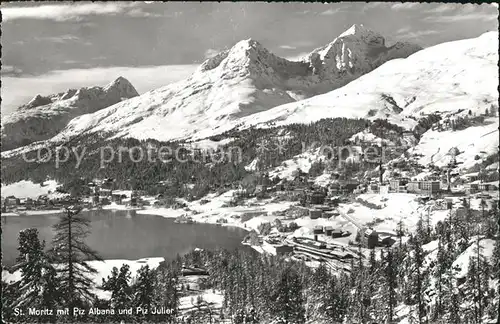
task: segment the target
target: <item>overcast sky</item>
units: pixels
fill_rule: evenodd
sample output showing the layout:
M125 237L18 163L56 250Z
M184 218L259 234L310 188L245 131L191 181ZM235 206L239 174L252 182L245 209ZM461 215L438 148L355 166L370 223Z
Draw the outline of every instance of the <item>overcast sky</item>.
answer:
M498 6L490 4L483 5L399 3L354 3L344 2L335 4L301 3L193 3L172 2L166 3L128 2L60 3L40 2L14 3L1 4L2 17L2 113L7 113L38 94L44 95L84 86L103 85L120 76L128 78L140 93L159 87L186 77L207 57L233 45L239 40L253 38L279 56L290 58L299 56L328 43L356 22L379 32L390 42L405 40L418 43L426 47L447 41L475 37L485 32L498 29Z

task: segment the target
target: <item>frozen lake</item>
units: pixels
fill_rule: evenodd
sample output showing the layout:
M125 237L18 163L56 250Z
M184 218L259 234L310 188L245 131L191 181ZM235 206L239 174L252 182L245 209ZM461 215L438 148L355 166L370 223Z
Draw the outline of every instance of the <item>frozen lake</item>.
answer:
M133 211L94 210L96 211L82 211L83 215L91 220L91 233L86 240L87 244L99 253L103 259L136 259L148 257L163 257L167 259L172 258L179 254L184 254L197 247L207 249L223 248L230 249L247 247L240 244L246 233L243 229L232 227L226 227L210 224L180 224L174 223L174 219L151 215L137 214ZM47 214L15 217L2 217L2 240L1 245L3 256L3 264L8 266L13 265L18 254L18 234L20 230L31 227L38 228L40 239L46 241L46 249L50 248L50 243L54 233L52 226L58 221L60 214Z

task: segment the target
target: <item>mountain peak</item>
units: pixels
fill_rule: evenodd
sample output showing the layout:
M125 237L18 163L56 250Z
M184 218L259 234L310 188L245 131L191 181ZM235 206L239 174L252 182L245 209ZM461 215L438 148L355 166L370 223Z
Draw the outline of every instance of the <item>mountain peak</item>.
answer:
M254 59L261 53L267 53L268 51L257 41L251 38L239 41L235 44L229 49L224 50L213 56L204 61L200 66L198 70L199 72L203 72L214 69L220 65L223 60L227 59L227 63L232 66L239 65L243 66L245 63Z
M131 84L130 83L126 78L125 78L121 76L120 76L115 79L115 80L110 83L112 84L127 83Z
M52 103L52 101L50 97L46 97L42 96L39 94L38 94L33 98L23 107L21 108L28 109L34 108L36 107L46 105Z
M363 35L371 33L375 33L375 32L367 28L362 24L353 24L350 28L343 32L339 37L341 37L351 35L357 35L355 36Z
M121 76L120 76L104 87L104 91L109 91L113 89L115 89L123 94L122 97L126 97L129 98L134 97L139 95L137 91L129 81L125 78Z
M136 90L128 80L123 77L119 77L104 87L99 86L89 87L83 87L79 89L70 89L65 92L58 93L45 96L37 95L26 104L20 107L11 114L2 119L3 131L9 135L2 136L2 150L8 150L29 144L36 141L45 140L55 135L60 131L74 118L86 114L90 114L125 100L139 95Z
M262 47L262 45L256 40L252 38L247 38L249 39L242 40L238 42L235 46L239 45L240 46L245 46L255 48Z
M229 54L231 56L249 56L251 52L252 53L258 52L267 51L259 42L251 38L244 40L242 40L237 43L230 49Z
M374 45L381 46L385 46L385 38L379 33L366 27L362 24L354 24L337 38L338 39L350 38L359 39L369 44Z

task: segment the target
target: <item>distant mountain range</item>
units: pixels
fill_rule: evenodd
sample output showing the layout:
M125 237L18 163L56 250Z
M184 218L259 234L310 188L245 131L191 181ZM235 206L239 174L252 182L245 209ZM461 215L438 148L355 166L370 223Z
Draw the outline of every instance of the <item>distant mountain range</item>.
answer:
M49 138L52 143L65 142L76 136L98 134L104 139L114 137L144 139L198 141L233 130L255 127L270 127L298 123L310 123L325 118L343 117L347 118L384 119L411 131L425 115L438 112L444 116L481 115L487 110L498 110L498 32L488 32L476 38L444 43L424 49L408 43L398 43L386 48L383 36L360 25L354 25L326 46L316 49L298 61L291 61L275 56L254 40L245 40L205 61L189 78L146 93L139 96L131 84L122 77L104 88L85 88L47 97L38 96L3 121L2 151ZM489 133L499 121L492 125L472 128L460 135L461 143L449 144L471 153L469 165L480 151L488 151L499 142L494 132ZM444 135L459 139L455 132L434 134L430 131L414 149L423 155L422 162L428 163L442 144L438 139ZM21 151L15 150L2 156L12 156Z
M309 123L324 118L344 117L349 118L386 119L395 124L411 129L416 125L416 121L424 115L435 112L446 113L462 112L467 115L470 109L473 114L480 114L498 103L498 32L488 32L477 38L443 43L420 51L404 59L391 60L373 71L338 89L300 101L282 105L239 121L240 126L245 127L261 125L275 126L294 123Z
M341 87L375 69L389 60L406 57L420 50L420 46L401 42L387 48L383 36L360 25L355 25L325 46L314 50L300 61L291 61L278 57L271 53L255 40L244 40L239 42L230 49L222 52L207 60L187 79L149 92L75 119L54 139L65 140L76 134L100 132L115 136L132 137L141 139L152 138L163 140L172 140L205 137L224 131L233 126L239 120L284 104L297 102Z
M36 95L30 102L20 107L11 114L2 118L2 151L5 151L29 144L33 142L49 139L59 133L73 118L86 114L90 114L125 100L139 95L136 90L129 81L122 77L120 77L104 87L92 87L82 88L78 90L72 89L65 92L47 96Z

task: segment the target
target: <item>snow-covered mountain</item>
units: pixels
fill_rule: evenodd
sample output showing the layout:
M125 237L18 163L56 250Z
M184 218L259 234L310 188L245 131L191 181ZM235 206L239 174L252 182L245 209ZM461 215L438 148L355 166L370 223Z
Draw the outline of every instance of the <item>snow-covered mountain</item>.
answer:
M478 160L494 153L499 144L498 133L499 122L498 115L487 112L498 112L498 32L488 32L476 38L445 43L422 50L405 59L393 60L339 89L294 103L286 104L240 120L236 126L241 128L256 127L271 127L297 123L309 123L325 118L344 117L349 118L386 119L407 129L413 129L417 124L418 119L430 113L438 113L448 125L461 118L484 118L483 122L471 122L466 128L452 129L450 126L426 131L418 143L407 152L411 155L419 156L418 163L422 165L434 164L441 167L449 163L451 156L447 153L453 148L459 152L455 159L460 163L459 169L467 169L477 164Z
M355 118L386 118L409 129L416 124L414 118L434 112L453 113L462 110L465 115L470 109L472 113L482 113L494 105L498 110L498 32L488 32L476 38L444 43L422 50L404 59L391 60L375 70L336 90L304 100L283 105L241 120L242 127L271 125L275 126L294 123L308 123L324 118L342 117Z
M390 47L386 47L384 37L360 25L355 25L327 45L312 52L301 61L294 62L278 57L271 53L255 40L244 40L239 42L230 49L222 52L204 62L188 79L160 88L92 114L82 116L72 121L55 140L63 140L75 135L83 133L106 132L118 137L151 138L162 140L197 138L203 138L230 128L242 118L247 117L251 119L254 114L267 111L271 108L320 94L343 86L376 68L388 60L405 57L420 50L419 46L407 43L398 43Z
M21 106L11 114L2 118L2 149L3 151L26 145L33 142L48 139L55 135L65 127L71 119L81 115L92 113L122 101L139 95L136 90L129 81L122 77L120 77L103 87L86 87L78 90L72 89L65 92L46 96L37 95L25 105Z

